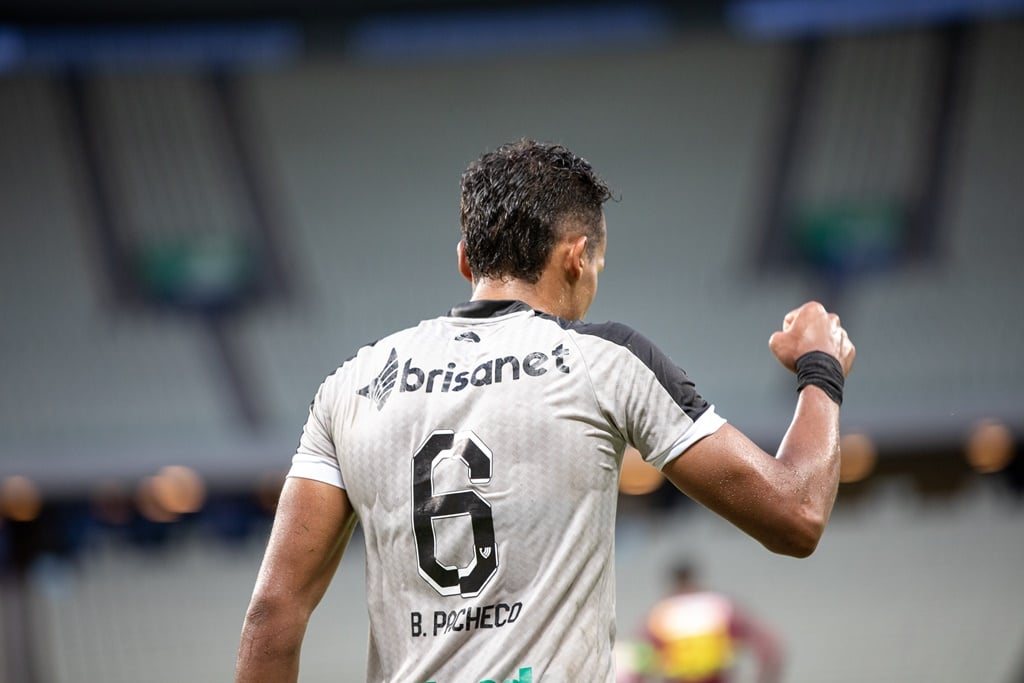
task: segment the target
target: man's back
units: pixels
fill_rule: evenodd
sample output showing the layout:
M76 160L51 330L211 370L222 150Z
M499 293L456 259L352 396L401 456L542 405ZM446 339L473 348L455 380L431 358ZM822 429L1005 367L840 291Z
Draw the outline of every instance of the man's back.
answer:
M324 443L345 444L335 452L344 484L363 526L367 551L368 606L371 620L369 679L453 683L514 679L524 670L547 681L613 680L614 598L613 534L619 465L627 439L646 438L653 453L667 456L680 436L694 425L684 409L634 352L613 338L629 330L623 326L570 323L539 314L520 302L475 302L458 308L456 315L427 321L366 347L326 382L316 400L296 459L305 467L329 462ZM694 417L708 413L701 426L721 423L693 393ZM627 399L640 391L647 415L634 415ZM672 439L649 429L676 425Z

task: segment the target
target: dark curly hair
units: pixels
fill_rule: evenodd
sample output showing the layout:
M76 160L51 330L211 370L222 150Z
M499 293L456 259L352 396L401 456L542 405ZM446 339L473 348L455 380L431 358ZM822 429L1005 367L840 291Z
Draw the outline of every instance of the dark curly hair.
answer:
M609 188L594 172L589 163L561 145L522 140L504 145L469 165L461 179L461 231L468 263L474 278L512 278L536 284L557 240L569 230L577 230L588 236L588 251L592 251L602 240L602 204L612 197Z

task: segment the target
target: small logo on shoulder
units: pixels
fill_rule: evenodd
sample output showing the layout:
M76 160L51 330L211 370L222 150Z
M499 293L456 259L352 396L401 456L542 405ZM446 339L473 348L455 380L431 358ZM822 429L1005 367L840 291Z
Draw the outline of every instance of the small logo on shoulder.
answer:
M467 331L457 335L454 339L454 341L460 341L477 342L477 343L481 341L480 337L475 333L471 331Z
M368 385L358 390L357 394L368 398L374 402L378 411L382 409L393 390L397 379L399 365L396 348L393 348L382 370Z

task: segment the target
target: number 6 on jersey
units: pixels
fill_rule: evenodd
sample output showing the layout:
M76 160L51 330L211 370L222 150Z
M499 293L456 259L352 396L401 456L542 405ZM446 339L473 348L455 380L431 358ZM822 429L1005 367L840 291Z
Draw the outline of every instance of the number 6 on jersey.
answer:
M466 599L477 596L497 570L498 562L491 505L475 491L467 489L434 494L433 486L433 473L435 465L442 458L456 457L469 469L469 481L474 484L485 484L490 481L492 468L491 452L471 430L457 433L447 430L435 430L413 456L412 517L417 549L419 574L442 595L460 595ZM473 538L473 560L465 567L445 566L438 561L434 525L434 520L455 517L469 515L471 519Z

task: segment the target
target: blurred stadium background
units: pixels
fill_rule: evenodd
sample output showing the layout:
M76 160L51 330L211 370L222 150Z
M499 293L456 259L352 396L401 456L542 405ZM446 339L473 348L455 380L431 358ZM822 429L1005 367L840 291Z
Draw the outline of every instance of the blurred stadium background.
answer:
M618 537L619 630L627 638L666 585L666 568L681 556L697 559L709 584L733 595L778 630L786 648L785 682L1024 683L1024 462L1017 455L1024 422L1024 4L1016 1L749 0L683 3L517 3L230 0L4 0L0 15L0 680L10 683L226 681L280 484L318 382L363 343L440 312L469 295L454 269L459 174L470 160L501 142L525 136L564 143L593 162L622 199L607 208L611 250L591 319L629 322L660 343L729 419L773 451L791 415L794 382L771 358L765 342L787 310L812 297L840 311L860 350L844 407L844 479L833 520L816 555L804 562L778 558L633 466L624 473ZM303 656L303 681L362 681L366 627L359 537L311 626Z

